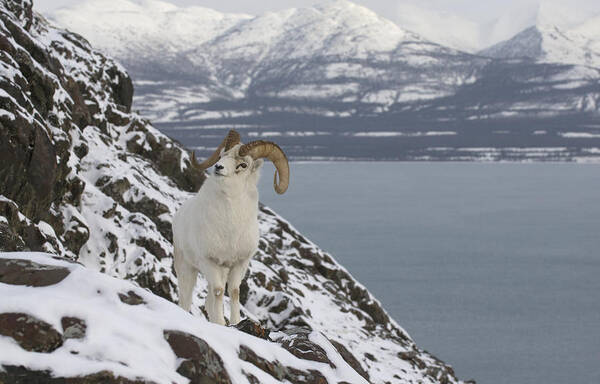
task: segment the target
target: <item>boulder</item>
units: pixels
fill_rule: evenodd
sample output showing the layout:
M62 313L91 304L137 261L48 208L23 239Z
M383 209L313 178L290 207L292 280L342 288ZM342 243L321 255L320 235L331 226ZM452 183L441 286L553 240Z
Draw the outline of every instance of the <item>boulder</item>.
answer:
M15 259L0 259L0 282L13 285L23 285L35 287L43 287L59 283L68 276L70 272L67 268L48 265L44 265L33 262L29 260Z
M176 371L182 375L188 378L194 383L217 384L231 384L232 382L221 358L205 341L193 335L184 332L172 330L165 330L164 336L173 351L178 358L184 359Z
M45 353L49 353L62 346L63 342L62 335L49 324L33 316L23 313L2 313L0 316L0 335L12 337L24 350Z

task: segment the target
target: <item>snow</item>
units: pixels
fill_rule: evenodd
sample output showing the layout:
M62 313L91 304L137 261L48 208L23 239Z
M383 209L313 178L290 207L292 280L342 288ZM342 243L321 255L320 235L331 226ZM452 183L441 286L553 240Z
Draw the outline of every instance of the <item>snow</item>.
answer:
M160 53L163 49L167 49L167 53L172 53L178 48L182 48L214 38L217 34L230 28L240 21L251 17L247 15L223 14L208 8L196 7L179 8L172 4L166 2L150 0L140 0L136 1L122 0L107 1L101 0L92 0L78 3L67 9L60 9L51 15L51 19L78 31L88 38L93 45L102 50L113 49L126 54L129 48L126 41L134 40L141 48ZM173 46L174 41L177 45Z
M598 25L600 20L600 14L591 14L583 9L561 3L544 1L538 6L534 22L526 28L511 38L482 51L483 54L505 58L532 57L539 62L571 64L599 68L600 64L600 33ZM558 89L566 89L565 84Z
M576 132L562 132L558 135L567 138L584 138L582 139L589 138L600 138L600 133L577 132Z
M48 323L58 330L62 330L61 321L62 316L73 316L84 320L87 326L85 338L68 340L63 346L51 353L27 352L16 344L11 338L0 336L0 363L7 365L25 365L31 369L51 371L54 376L70 377L84 375L106 370L130 379L143 378L160 383L188 383L187 379L177 373L178 360L163 337L163 330L176 330L189 333L203 339L220 355L233 383L249 383L243 371L255 373L266 383L277 383L275 379L237 357L240 346L245 345L264 358L303 370L316 369L323 373L329 382L344 380L355 383L367 382L348 366L322 337L319 342L327 348L328 356L333 357L337 368L333 370L329 365L299 359L275 344L243 333L233 329L213 324L193 316L174 304L150 293L126 281L119 280L100 273L88 270L80 265L54 259L49 254L37 253L0 253L0 258L23 259L42 264L69 268L70 274L60 283L46 287L15 286L0 283L0 291L3 299L0 303L0 313L26 313ZM144 304L132 306L121 302L118 295L133 291L144 300Z
M357 137L379 137L383 138L390 137L411 137L434 136L453 136L457 134L456 132L452 131L438 131L416 132L411 132L389 131L371 131L367 132L363 132L347 133L345 134Z

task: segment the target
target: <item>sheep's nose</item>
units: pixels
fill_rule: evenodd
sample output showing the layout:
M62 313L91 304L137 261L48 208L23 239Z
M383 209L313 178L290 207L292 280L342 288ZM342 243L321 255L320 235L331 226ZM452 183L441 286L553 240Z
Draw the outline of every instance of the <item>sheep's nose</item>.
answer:
M225 166L218 164L216 164L215 167L215 169L219 171L225 168L223 167Z

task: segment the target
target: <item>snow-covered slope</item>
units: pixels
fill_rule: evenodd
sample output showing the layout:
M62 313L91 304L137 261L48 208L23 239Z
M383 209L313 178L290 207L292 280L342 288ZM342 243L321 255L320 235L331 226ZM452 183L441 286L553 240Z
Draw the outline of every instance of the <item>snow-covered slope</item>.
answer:
M552 25L538 25L526 29L507 41L499 43L480 52L483 55L498 58L526 58L533 59L539 62L572 64L600 68L600 53L598 40L590 38L579 32L561 30L560 28Z
M17 380L33 382L36 375L55 379L77 377L83 382L93 382L92 377L99 372L110 372L103 382L187 383L190 378L192 382L231 383L278 383L282 382L303 383L335 383L343 381L359 384L368 384L340 355L333 344L318 332L309 332L306 336L308 341L323 347L322 363L296 357L300 354L313 351L290 348L290 340L296 339L298 345L303 335L275 333L270 336L276 343L240 332L236 329L219 326L189 314L176 305L128 282L89 270L75 263L54 259L50 253L0 253L0 293L4 299L0 303L0 373L0 382L11 383ZM279 372L279 378L263 366L269 361ZM19 371L18 367L27 367L28 372ZM188 369L191 364L195 370Z
M161 383L184 382L174 371L185 376L198 374L198 363L176 360L177 350L170 351L162 334L167 324L206 341L211 349L192 337L203 361L222 361L231 383L269 383L274 382L313 383L364 382L357 374L372 383L459 383L450 367L416 346L404 330L389 316L374 297L328 254L300 234L285 220L262 205L259 213L261 240L241 292L244 316L261 322L274 333L272 343L253 341L236 330L219 330L203 321L206 285L200 280L192 307L193 318L150 293L172 302L177 302L177 283L172 268L171 219L176 209L200 187L205 177L190 166L189 153L131 110L132 92L131 80L120 65L92 48L81 36L56 28L34 12L29 0L0 0L0 251L40 251L83 264L89 270L55 261L47 255L4 254L0 259L26 259L42 265L21 268L24 262L4 263L0 273L0 329L0 382L26 376L43 382L55 373L75 383L120 382L118 376ZM81 342L69 338L82 332L77 320L63 317L80 319L90 328ZM36 284L63 277L44 288L12 287L16 284ZM84 307L87 302L103 304L108 312ZM132 330L131 319L146 318ZM128 283L104 277L88 270L100 272ZM100 369L93 382L86 374ZM239 374L241 369L259 379ZM108 346L103 335L116 342ZM39 331L51 339L38 339ZM357 372L350 372L340 358ZM217 383L229 383L220 375ZM282 347L301 360L291 358ZM122 356L127 349L135 354Z

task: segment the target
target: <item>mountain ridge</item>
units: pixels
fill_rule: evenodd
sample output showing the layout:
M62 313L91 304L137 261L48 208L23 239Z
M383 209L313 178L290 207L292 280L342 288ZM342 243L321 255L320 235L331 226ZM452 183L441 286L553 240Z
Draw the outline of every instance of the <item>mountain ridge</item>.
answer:
M132 74L138 90L134 100L135 108L155 122L159 128L206 156L217 145L215 137L230 127L246 130L253 137L279 137L292 159L424 160L597 161L597 124L600 95L600 70L581 63L522 60L518 48L505 49L517 53L500 58L471 54L434 43L402 28L366 9L344 0L323 5L273 12L241 19L228 28L219 29L182 49L180 40L168 37L170 30L162 36L169 48L157 45L169 55L158 54L152 49L138 49L139 44L153 44L153 40L126 33L134 16L113 19L125 21L106 35L94 30L96 24L102 24L102 17L84 13L71 17L68 10L63 11L57 21L97 41L120 60ZM555 50L562 53L562 46L575 53L560 57L585 60L585 51L563 39ZM533 44L524 44L528 54L532 53L531 45L537 44L540 52L542 38L533 32ZM162 30L167 24L152 24L152 28ZM77 17L90 21L83 25L75 21ZM130 47L121 55L119 46Z

